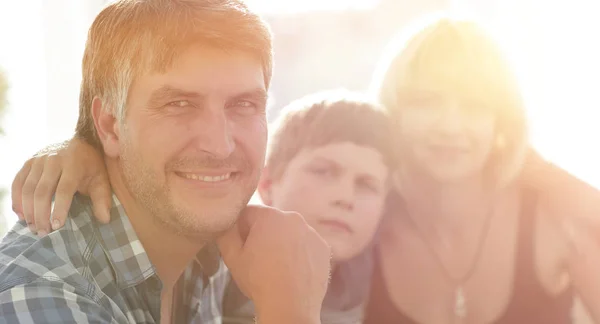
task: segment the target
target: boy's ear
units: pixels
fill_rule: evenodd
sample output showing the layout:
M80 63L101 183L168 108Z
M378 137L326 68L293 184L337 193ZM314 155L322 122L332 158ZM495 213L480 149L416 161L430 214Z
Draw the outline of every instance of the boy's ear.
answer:
M265 205L270 206L272 205L272 197L271 191L273 182L271 173L269 167L264 167L258 184L257 190L262 201Z

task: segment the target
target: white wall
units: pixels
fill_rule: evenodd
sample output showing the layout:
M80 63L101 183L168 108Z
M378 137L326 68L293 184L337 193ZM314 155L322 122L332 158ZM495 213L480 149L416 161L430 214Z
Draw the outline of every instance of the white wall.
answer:
M31 1L0 1L0 66L6 71L10 87L8 95L9 105L9 110L3 122L7 137L0 137L0 188L9 188L11 180L20 165L32 152L35 148L40 146L47 133L46 117L47 113L46 96L46 76L43 37L42 14L42 0ZM7 215L11 224L14 219L10 210L8 199L0 211L0 215Z
M103 0L44 0L43 13L44 29L47 31L44 44L47 74L46 78L48 115L47 114L48 142L54 142L61 141L72 136L77 118L79 89L81 78L81 60L87 36L87 31L94 18L102 6Z
M0 67L7 72L10 84L9 95L9 111L2 123L8 135L0 140L0 188L9 188L13 177L25 160L42 147L68 138L72 135L77 116L80 75L80 64L86 37L87 29L106 0L31 0L29 1L0 1ZM5 199L0 210L0 222L5 217L10 226L16 219L10 208L10 199Z
M597 18L600 13L600 2L587 0L559 1L527 0L459 0L471 6L487 17L501 37L509 52L521 80L532 128L532 142L546 157L567 169L577 176L600 188L600 97L596 94L600 86L600 47L597 43L600 22Z

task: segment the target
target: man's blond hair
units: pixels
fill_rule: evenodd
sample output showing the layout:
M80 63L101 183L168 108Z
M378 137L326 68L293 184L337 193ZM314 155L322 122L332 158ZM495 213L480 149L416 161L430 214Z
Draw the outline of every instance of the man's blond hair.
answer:
M99 97L118 121L123 122L126 112L128 92L135 79L145 73L157 71L162 72L169 68L175 56L192 44L200 44L228 51L235 50L245 52L256 57L262 62L265 86L269 86L272 74L272 37L268 26L254 13L249 10L242 0L120 0L109 5L99 13L90 28L83 59L79 117L75 134L99 148L100 144L95 128L91 112L91 107L94 97Z

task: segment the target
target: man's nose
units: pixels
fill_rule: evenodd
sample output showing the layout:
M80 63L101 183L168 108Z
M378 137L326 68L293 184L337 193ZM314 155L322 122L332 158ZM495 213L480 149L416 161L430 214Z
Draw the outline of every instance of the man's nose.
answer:
M230 156L235 151L235 144L232 126L228 118L226 110L222 107L205 109L195 117L197 120L193 123L193 127L196 128L197 135L195 141L198 149L218 159L224 159Z

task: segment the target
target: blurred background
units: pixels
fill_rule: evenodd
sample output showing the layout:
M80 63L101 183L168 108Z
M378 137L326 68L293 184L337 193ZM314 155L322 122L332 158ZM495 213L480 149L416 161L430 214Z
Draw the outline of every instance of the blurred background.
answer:
M533 127L533 143L545 156L596 187L600 187L599 121L600 97L596 92L600 86L600 48L597 44L597 33L600 29L600 6L594 0L466 0L462 1L426 0L248 0L249 4L262 13L270 23L275 35L275 74L271 90L273 101L270 119L275 118L279 109L291 100L318 90L342 87L359 91L366 90L374 68L390 38L414 19L431 11L450 8L461 8L469 11L488 25L504 46L520 79ZM12 179L25 160L42 147L72 137L77 117L81 59L88 27L107 0L44 0L12 1L2 0L0 4L0 67L9 85L6 110L1 123L5 135L0 135L0 190L5 189L4 199L0 201L0 235L18 219L11 211L9 190Z
M359 91L366 90L373 70L390 38L417 18L432 11L450 8L467 10L487 24L504 46L520 79L533 127L533 141L544 155L595 186L600 186L600 153L596 144L600 136L597 112L600 108L600 99L596 92L600 85L600 49L594 40L600 27L600 7L590 0L557 0L552 2L540 0L468 0L458 1L436 0L248 0L249 4L262 13L270 23L275 35L275 73L271 90L273 101L269 119L275 118L279 109L291 100L318 90L341 87ZM30 0L30 1L0 1L0 67L9 85L6 111L1 124L5 134L0 137L0 188L6 189L0 210L0 234L15 221L7 194L13 177L27 158L46 145L64 140L72 136L77 116L81 58L89 25L108 0Z
M361 91L366 90L373 70L390 38L417 18L429 12L451 8L469 12L487 24L506 50L520 79L533 127L533 141L545 156L592 184L600 186L600 154L596 144L600 136L597 112L600 108L600 97L595 94L600 85L600 47L596 46L596 31L600 30L600 7L590 0L557 0L552 2L540 0L316 0L248 0L249 4L264 15L271 25L275 36L275 73L271 90L273 102L269 118L275 118L279 109L290 101L313 91L341 87ZM108 0L30 0L30 1L0 1L0 67L9 85L6 111L2 123L4 135L0 137L0 188L9 189L13 177L25 160L42 147L69 138L73 133L76 120L80 78L80 64L88 29L94 17ZM0 209L0 233L15 221L5 192Z

